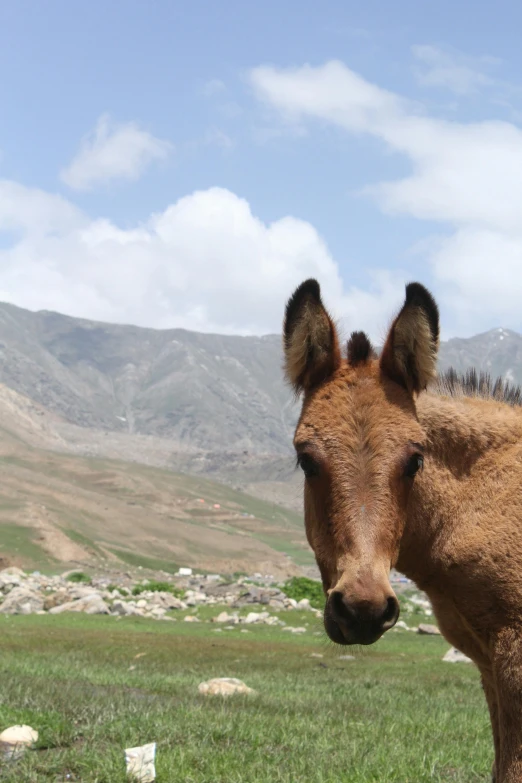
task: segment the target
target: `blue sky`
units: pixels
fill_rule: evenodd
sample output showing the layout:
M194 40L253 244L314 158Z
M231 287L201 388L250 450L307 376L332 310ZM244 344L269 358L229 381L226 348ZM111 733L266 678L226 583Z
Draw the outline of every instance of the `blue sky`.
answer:
M440 302L445 336L466 335L501 325L522 331L522 147L521 43L522 6L514 2L499 3L493 14L489 3L337 2L190 3L117 1L82 4L53 0L43 3L6 0L0 10L0 61L4 77L0 83L0 298L34 309L45 308L105 320L243 333L278 331L285 299L306 275L318 276L328 303L347 329L365 327L378 340L402 298L404 281L417 278L431 287Z

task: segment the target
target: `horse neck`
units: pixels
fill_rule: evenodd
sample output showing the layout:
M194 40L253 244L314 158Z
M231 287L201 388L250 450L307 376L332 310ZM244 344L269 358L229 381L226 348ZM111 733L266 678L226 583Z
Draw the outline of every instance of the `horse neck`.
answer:
M426 589L428 585L443 578L447 560L447 542L450 535L453 541L460 531L466 536L466 510L477 486L474 482L496 481L489 477L489 459L494 458L496 452L522 441L522 410L491 400L440 397L432 394L425 394L419 398L417 408L419 420L427 435L425 469L416 481L410 500L397 568Z

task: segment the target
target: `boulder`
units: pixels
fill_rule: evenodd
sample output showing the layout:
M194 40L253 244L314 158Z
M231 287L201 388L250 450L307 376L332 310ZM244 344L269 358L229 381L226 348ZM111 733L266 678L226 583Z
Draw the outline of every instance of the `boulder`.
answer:
M43 610L44 604L43 597L39 594L30 590L23 586L12 588L0 606L0 613L5 614L31 614Z
M54 608L61 605L65 604L71 600L69 593L65 589L61 589L56 592L49 595L45 597L43 607L45 611L49 611Z
M429 635L441 635L440 631L437 626L429 624L419 624L417 631L418 634Z
M110 612L109 608L99 593L94 593L94 594L57 606L50 610L50 614L59 614L65 612L80 612L91 615L92 614L109 614Z

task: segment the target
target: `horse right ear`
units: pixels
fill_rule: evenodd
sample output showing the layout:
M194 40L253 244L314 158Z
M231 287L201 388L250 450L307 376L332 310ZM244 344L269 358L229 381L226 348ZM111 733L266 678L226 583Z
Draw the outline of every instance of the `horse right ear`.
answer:
M434 299L428 290L419 283L411 283L406 286L406 299L402 308L392 325L381 354L380 365L383 373L404 387L412 394L424 390L436 374L437 356L439 344L439 311Z
M319 283L314 279L308 279L299 286L287 302L283 329L284 339L285 374L297 393L309 390L329 377L341 365L341 356L337 333L333 322L322 303Z

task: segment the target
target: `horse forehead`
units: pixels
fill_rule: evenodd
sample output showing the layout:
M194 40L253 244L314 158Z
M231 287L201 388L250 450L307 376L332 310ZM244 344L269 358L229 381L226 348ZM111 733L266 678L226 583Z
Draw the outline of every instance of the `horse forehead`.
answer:
M369 419L378 415L386 403L384 391L372 377L365 377L354 381L352 376L345 380L342 376L326 384L313 395L303 406L301 420L310 423L354 424L363 419Z

